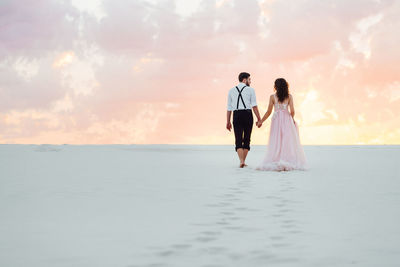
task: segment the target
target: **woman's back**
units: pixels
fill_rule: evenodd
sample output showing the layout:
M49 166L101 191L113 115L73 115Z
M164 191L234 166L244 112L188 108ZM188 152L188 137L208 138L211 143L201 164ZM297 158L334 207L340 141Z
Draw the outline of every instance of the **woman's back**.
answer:
M288 110L289 101L290 97L290 94L283 102L279 102L279 100L276 94L272 95L274 96L274 107L275 111L282 110Z

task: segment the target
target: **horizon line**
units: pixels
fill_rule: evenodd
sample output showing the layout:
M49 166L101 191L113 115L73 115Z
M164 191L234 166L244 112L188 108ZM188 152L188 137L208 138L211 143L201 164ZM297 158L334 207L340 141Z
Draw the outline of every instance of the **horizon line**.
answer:
M57 143L39 143L41 144L35 143L1 143L0 145L69 145L73 146L86 145L90 146L103 145L124 145L147 146L234 146L234 144L196 144L168 143L151 143L146 144L124 143L104 143L90 144L86 143L76 144L65 143L61 144ZM305 147L308 146L400 146L400 143L396 144L396 143L392 144L309 144L301 145ZM267 144L254 144L251 146L267 146Z

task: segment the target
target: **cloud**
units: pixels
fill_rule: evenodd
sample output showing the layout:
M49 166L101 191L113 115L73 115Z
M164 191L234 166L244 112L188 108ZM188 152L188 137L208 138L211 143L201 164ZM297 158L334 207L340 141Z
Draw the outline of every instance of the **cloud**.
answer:
M11 109L40 108L47 108L51 102L63 96L66 90L61 84L61 76L59 72L51 67L53 63L51 56L35 60L31 60L24 58L9 59L2 62L0 66L0 98L1 100L0 111L5 111Z
M51 0L42 0L36 1L29 0L25 1L3 1L0 5L0 50L0 112L12 109L46 108L53 101L63 97L68 88L62 86L60 73L52 68L53 61L58 52L70 50L74 47L74 41L78 36L78 11L67 2Z
M329 136L323 139L323 133L345 134L349 131L356 131L353 143L359 138L367 143L371 140L398 140L393 120L400 113L398 92L400 51L398 45L400 39L394 34L400 26L398 16L399 2L387 0L377 1L333 1L301 0L296 2L279 0L270 1L242 0L219 1L203 0L192 6L189 12L182 14L183 1L176 2L172 0L96 1L81 3L65 1L40 0L19 2L7 1L0 5L1 42L0 47L0 137L4 142L54 140L62 143L73 142L184 143L228 140L224 129L226 92L237 83L237 74L242 71L251 72L261 111L267 108L262 105L273 91L273 81L278 77L284 77L289 81L296 107L296 115L309 138L303 138L307 143L315 140L312 130L324 141L344 142L343 138ZM254 142L265 142L265 133L256 132Z
M1 41L0 46L0 61L10 56L18 55L18 57L42 57L52 50L58 49L65 50L70 49L73 45L73 41L77 36L77 19L79 14L75 8L67 1L48 0L37 0L11 1L7 0L0 3L0 23L1 27L0 36Z

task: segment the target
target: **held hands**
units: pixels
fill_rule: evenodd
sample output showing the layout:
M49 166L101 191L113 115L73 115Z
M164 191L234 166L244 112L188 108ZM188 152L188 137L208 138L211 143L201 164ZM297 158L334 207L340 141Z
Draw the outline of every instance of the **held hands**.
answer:
M262 121L257 121L256 124L259 129L262 125Z

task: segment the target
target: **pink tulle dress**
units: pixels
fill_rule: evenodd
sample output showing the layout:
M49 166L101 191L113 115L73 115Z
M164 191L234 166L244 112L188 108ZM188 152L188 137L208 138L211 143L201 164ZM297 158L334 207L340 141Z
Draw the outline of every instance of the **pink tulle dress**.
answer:
M279 103L276 94L274 94L275 101L274 108L274 112L271 119L271 123L268 147L264 159L256 169L258 170L275 171L302 170L306 170L308 169L305 155L302 147L300 143L298 126L294 121L288 110L288 103Z

